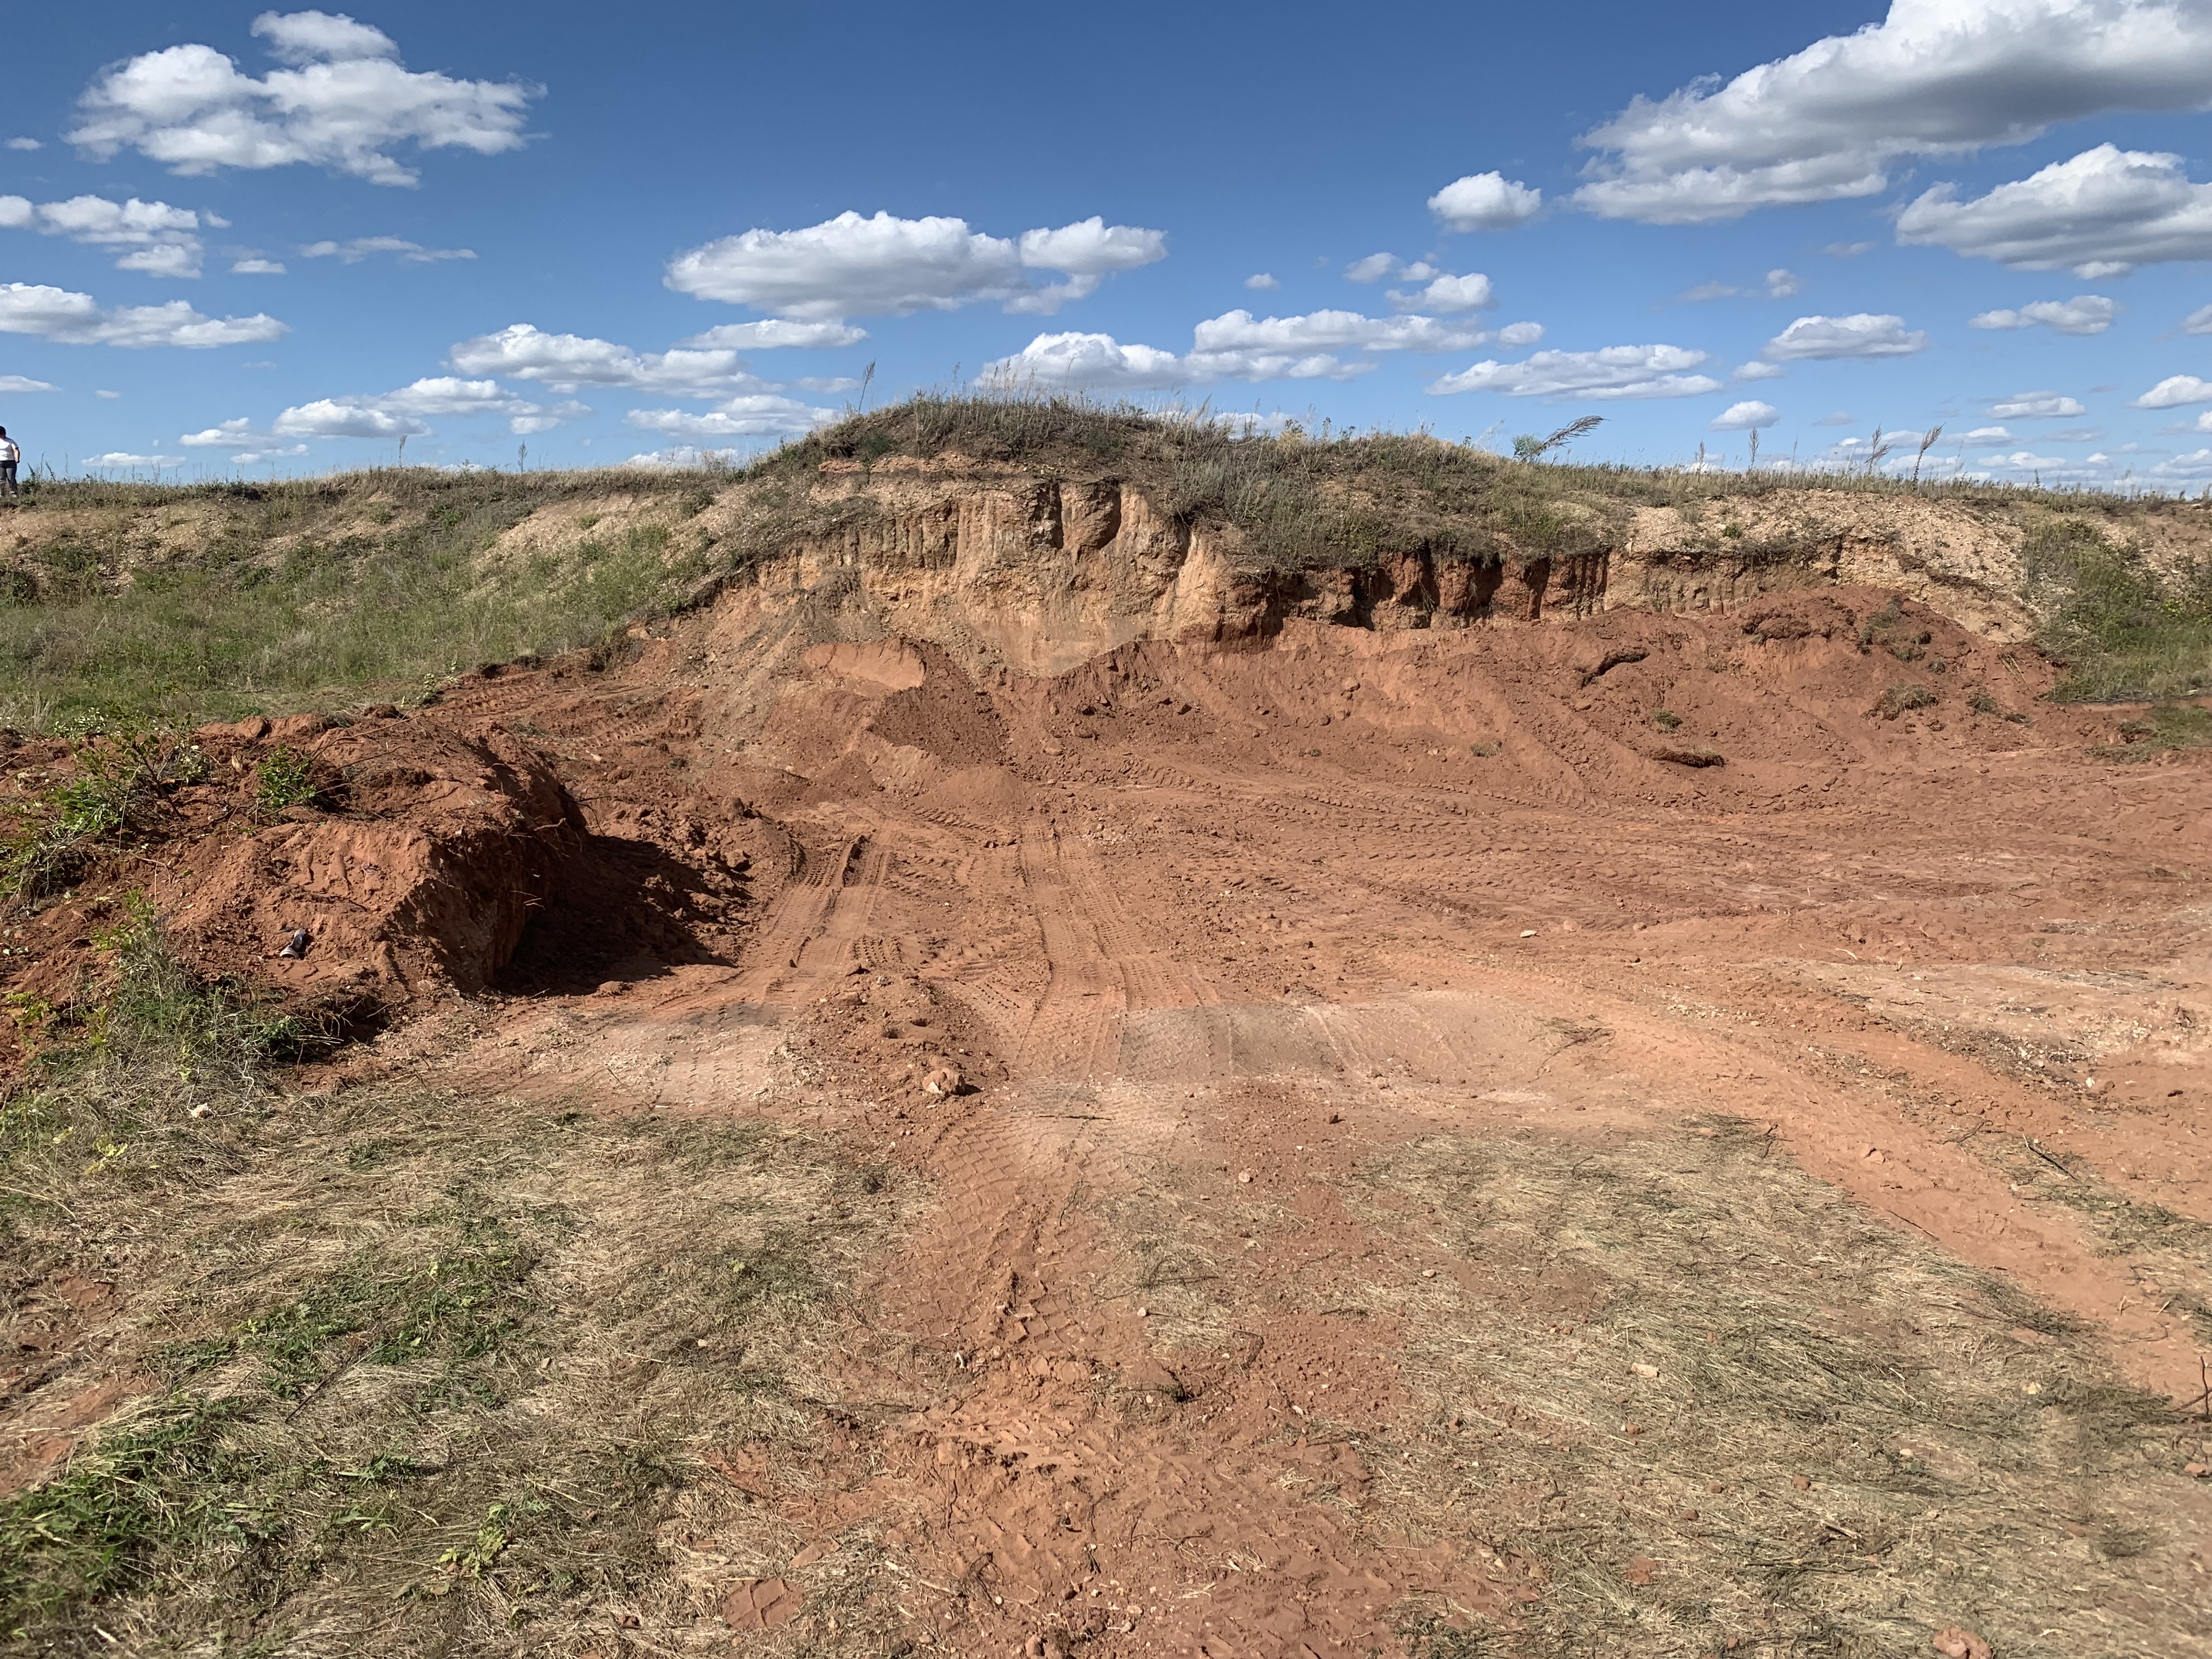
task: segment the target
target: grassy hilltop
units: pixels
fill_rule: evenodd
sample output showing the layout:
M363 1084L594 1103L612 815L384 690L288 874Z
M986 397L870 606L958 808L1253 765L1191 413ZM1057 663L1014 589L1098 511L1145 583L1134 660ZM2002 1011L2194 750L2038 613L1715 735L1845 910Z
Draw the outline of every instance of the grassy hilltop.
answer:
M2144 699L2186 695L2212 684L2212 567L2154 573L2129 553L2148 521L2189 510L2171 501L1860 476L1803 477L1516 461L1419 434L1239 436L1231 428L1064 399L925 397L848 420L740 468L517 473L386 468L298 481L158 485L39 479L0 520L0 726L63 732L119 723L176 723L392 696L478 664L592 644L627 621L674 607L707 574L741 564L835 512L810 493L823 465L959 454L975 462L1131 481L1184 520L1235 524L1255 558L1277 569L1363 564L1396 550L1478 560L1501 544L1564 554L1614 544L1637 508L1788 500L1808 488L1942 499L2021 527L2049 649L2075 665L2068 696ZM501 552L502 537L538 514L550 527L525 559Z

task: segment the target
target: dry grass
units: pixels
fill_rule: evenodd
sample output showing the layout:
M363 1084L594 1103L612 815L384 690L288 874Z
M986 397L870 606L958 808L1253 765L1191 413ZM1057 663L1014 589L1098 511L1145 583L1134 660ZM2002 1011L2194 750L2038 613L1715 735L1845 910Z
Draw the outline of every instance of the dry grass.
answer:
M690 1646L726 1644L715 1586L787 1562L796 1540L712 1467L718 1450L807 1445L831 1403L821 1366L847 1331L847 1296L859 1262L885 1246L915 1196L881 1170L854 1165L829 1142L759 1122L616 1119L393 1085L287 1097L264 1084L236 1032L185 1050L205 1069L225 1042L241 1065L182 1096L126 1065L124 1048L84 1052L6 1103L5 1225L13 1297L66 1271L118 1283L125 1298L80 1346L100 1373L142 1378L144 1396L45 1484L0 1504L0 1650L78 1650L103 1632L124 1651L379 1655L574 1653L630 1620ZM711 1559L689 1545L702 1531L716 1540Z
M1425 1139L1370 1170L1364 1213L1376 1224L1409 1231L1407 1202L1437 1206L1425 1240L1466 1259L1468 1290L1447 1279L1375 1288L1373 1302L1406 1319L1405 1376L1431 1403L1428 1432L1374 1455L1395 1514L1418 1530L1453 1536L1479 1525L1502 1578L1541 1581L1544 1596L1510 1626L1433 1602L1405 1608L1406 1630L1429 1655L1707 1654L1869 1655L1925 1652L1933 1631L1954 1621L1981 1631L2000 1653L2094 1659L2199 1653L2212 1634L2177 1518L2203 1435L2158 1401L2118 1384L2087 1340L1999 1283L1895 1233L1730 1123L1707 1135L1673 1135L1601 1147L1537 1139Z

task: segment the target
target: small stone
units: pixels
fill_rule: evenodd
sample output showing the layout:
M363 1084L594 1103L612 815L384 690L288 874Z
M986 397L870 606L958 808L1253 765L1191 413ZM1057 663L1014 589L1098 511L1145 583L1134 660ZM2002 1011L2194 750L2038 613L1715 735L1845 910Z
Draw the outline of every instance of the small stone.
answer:
M1656 1378L1659 1375L1659 1370L1656 1366L1640 1362L1632 1364L1632 1369L1635 1375L1648 1379Z
M1521 932L1519 937L1524 939L1531 939L1537 936L1535 929L1525 929Z
M1800 1491L1810 1490L1812 1483L1808 1477L1800 1474L1791 1476L1791 1483L1794 1488Z
M1988 1642L1979 1635L1961 1626L1949 1626L1936 1632L1931 1644L1935 1651L1948 1659L1992 1659L1992 1650Z
M1248 1170L1238 1173L1237 1179L1240 1184L1250 1184L1254 1179L1253 1173Z
M2185 1464L2184 1474L2194 1479L2205 1479L2212 1476L2212 1467L2202 1462L2191 1462Z

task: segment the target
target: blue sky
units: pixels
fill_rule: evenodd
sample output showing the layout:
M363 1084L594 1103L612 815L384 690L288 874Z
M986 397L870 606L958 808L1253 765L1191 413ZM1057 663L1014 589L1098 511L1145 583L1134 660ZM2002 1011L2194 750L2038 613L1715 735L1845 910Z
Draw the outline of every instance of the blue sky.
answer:
M1764 465L1854 459L1876 426L1905 437L1894 466L1940 422L1928 469L2196 490L2212 480L2211 0L1901 0L1896 4L1400 8L1371 16L1296 5L844 7L368 5L349 14L114 4L10 15L10 97L0 125L0 416L33 460L64 470L315 472L392 459L539 466L760 449L843 410L872 362L871 403L975 378L1507 444L1589 412L1607 421L1576 453L1638 462L1745 461L1756 429Z

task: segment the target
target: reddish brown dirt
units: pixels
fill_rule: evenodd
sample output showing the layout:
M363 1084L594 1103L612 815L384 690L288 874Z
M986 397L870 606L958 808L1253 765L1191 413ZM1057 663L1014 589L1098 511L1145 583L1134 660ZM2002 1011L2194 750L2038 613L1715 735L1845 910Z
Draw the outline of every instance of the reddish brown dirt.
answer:
M459 1054L400 1032L343 1073L434 1064L450 1084L629 1111L761 1115L836 1129L929 1176L939 1201L868 1285L845 1392L858 1406L827 1419L820 1479L763 1486L811 1537L866 1522L912 1565L914 1627L989 1651L1317 1656L1394 1650L1386 1612L1419 1590L1496 1611L1542 1594L1541 1571L1461 1536L1396 1531L1357 1440L1316 1422L1411 1425L1393 1318L1336 1307L1370 1285L1471 1270L1376 1227L1345 1194L1361 1166L1437 1129L1608 1139L1689 1117L1745 1119L1874 1211L2100 1328L2128 1376L2183 1398L2197 1391L2199 1340L2168 1284L2021 1175L2046 1152L2175 1215L2212 1221L2208 755L2114 760L2121 715L2039 704L2052 671L1906 606L1916 661L1857 642L1884 596L1847 590L1768 601L1755 615L1393 635L1297 623L1260 648L1130 646L1053 681L969 672L937 645L821 643L765 678L746 652L757 619L722 609L663 629L603 672L580 659L467 678L432 708L295 736L343 782L337 809L258 822L241 803L269 735L208 733L216 781L177 793L178 835L101 880L148 884L196 960L309 993L371 986L404 1015L457 993L484 998L495 1029ZM1146 1218L1171 1211L1210 1240L1224 1325L1181 1328L1147 1303ZM24 925L21 984L51 988L98 916L82 896ZM765 1578L728 1587L730 1625L763 1633L791 1617L790 1586ZM1938 700L1885 718L1883 694L1908 683ZM291 926L313 933L304 963L268 959ZM763 1451L730 1447L725 1466L741 1486ZM950 1067L966 1091L940 1100L922 1080ZM1545 1286L1571 1321L1577 1287Z

